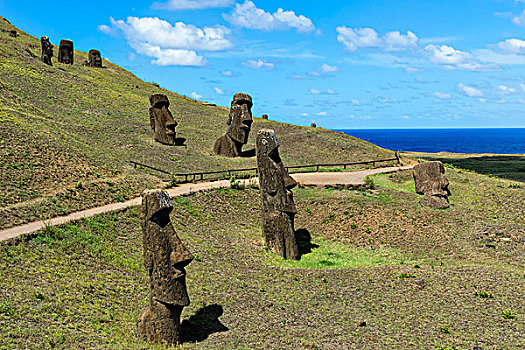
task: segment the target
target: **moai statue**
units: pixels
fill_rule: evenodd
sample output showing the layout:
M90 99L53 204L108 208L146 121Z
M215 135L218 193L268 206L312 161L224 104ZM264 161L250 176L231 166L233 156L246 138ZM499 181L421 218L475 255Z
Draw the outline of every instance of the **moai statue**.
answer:
M142 194L141 217L141 223L143 235L144 264L149 273L150 278L149 299L149 304L140 317L137 324L139 337L145 341L152 343L165 343L172 345L179 343L181 339L180 317L183 307L190 303L185 280L186 273L184 268L195 258L185 247L175 232L168 216L174 207L167 192L160 190L147 190Z
M162 94L154 94L150 96L151 109L149 109L150 115L150 121L151 127L154 131L155 140L163 144L174 145L176 134L175 129L178 124L174 119L168 108L170 104L167 96Z
M316 123L311 123L311 128L316 128L317 127Z
M268 120L269 118L267 114L263 114L262 117L262 119Z
M99 51L95 49L91 49L89 52L88 56L88 60L86 64L87 66L92 67L102 68L102 60L101 56L100 51Z
M424 195L421 200L421 204L436 209L445 209L449 207L448 198L450 194L448 187L449 183L448 179L444 176L445 170L443 164L439 161L431 161L418 164L413 169L413 176L415 183L415 189L418 194Z
M279 145L274 130L268 129L261 129L258 134L256 140L257 167L258 171L262 203L263 236L267 247L273 250L284 258L298 260L300 259L300 252L294 229L294 217L297 212L294 202L291 190L298 183L289 175L280 158L278 149Z
M41 39L42 51L42 55L41 59L45 64L52 65L51 59L53 56L53 46L50 42L48 37L46 36L42 36Z
M239 157L242 153L242 146L248 142L248 138L252 122L253 122L251 110L252 106L252 99L250 95L243 93L238 93L234 95L229 114L228 127L226 134L217 139L214 146L214 153L218 155L229 157Z
M65 64L73 64L74 60L73 41L65 39L62 39L60 43L58 55L58 62Z

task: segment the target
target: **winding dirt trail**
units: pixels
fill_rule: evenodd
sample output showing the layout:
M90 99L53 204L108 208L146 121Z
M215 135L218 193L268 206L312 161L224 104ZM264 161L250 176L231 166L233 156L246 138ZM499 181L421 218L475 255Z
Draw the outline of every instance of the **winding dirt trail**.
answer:
M124 202L114 203L77 212L72 213L68 215L54 218L47 220L37 221L22 225L2 230L0 230L0 242L8 241L39 230L47 226L56 226L87 217L91 217L100 214L120 210L141 204L141 197L138 197ZM369 175L381 173L391 173L412 168L412 166L396 167L381 168L352 172L327 172L290 174L296 181L306 186L356 186L365 184L364 178ZM180 184L180 186L167 190L171 197L183 195L218 188L225 188L230 187L230 182L226 180L209 182ZM257 184L257 179L239 180L246 185Z

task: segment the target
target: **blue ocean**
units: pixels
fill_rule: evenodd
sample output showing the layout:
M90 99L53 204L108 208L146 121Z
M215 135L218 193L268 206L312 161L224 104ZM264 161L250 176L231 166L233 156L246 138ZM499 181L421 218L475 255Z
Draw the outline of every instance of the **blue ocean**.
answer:
M515 154L525 154L525 128L519 128L511 129L505 128L497 129L492 129L371 129L349 130L335 130L367 141L387 149L399 151L410 151L435 153L435 152L474 153Z

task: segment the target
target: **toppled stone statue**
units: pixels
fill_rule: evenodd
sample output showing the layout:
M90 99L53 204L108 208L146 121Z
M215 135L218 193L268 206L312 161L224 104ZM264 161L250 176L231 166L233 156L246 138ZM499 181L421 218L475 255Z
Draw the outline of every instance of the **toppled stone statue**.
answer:
M449 207L448 198L450 194L448 187L449 183L448 179L444 175L445 171L444 166L440 161L431 161L418 164L413 169L413 176L415 183L415 189L418 194L424 195L421 200L421 204L436 209L445 209Z
M150 275L149 304L140 317L137 324L139 337L145 341L152 343L165 343L172 345L179 343L181 339L180 317L183 307L189 305L189 297L187 291L185 279L186 272L184 268L195 258L185 247L175 232L168 216L174 207L167 192L160 190L147 190L142 194L141 217L141 223L143 235L144 264Z
M234 95L229 114L228 127L226 134L217 139L214 146L214 153L218 155L229 157L239 157L242 153L242 146L247 143L249 134L253 120L251 111L252 105L252 99L250 95L243 93L238 93Z
M162 94L154 94L150 96L151 109L149 109L150 115L150 121L151 127L154 131L155 140L161 143L169 145L175 145L175 138L176 134L175 129L178 124L174 119L168 108L170 104L167 96Z
M257 165L261 192L262 206L263 236L267 247L273 250L284 258L298 260L300 259L300 251L294 228L294 217L297 212L294 202L291 190L298 183L289 175L280 158L278 149L279 145L274 130L268 129L263 129L258 132L256 143Z
M89 52L88 56L88 60L86 64L87 66L91 67L102 68L102 60L101 56L100 51L99 51L95 49L91 49Z
M59 46L58 58L57 58L59 63L67 64L71 64L71 66L74 62L74 60L73 41L65 39L62 39Z
M50 42L48 37L46 36L42 36L41 39L42 50L42 54L41 58L43 63L50 65L52 65L51 59L53 56L53 46Z

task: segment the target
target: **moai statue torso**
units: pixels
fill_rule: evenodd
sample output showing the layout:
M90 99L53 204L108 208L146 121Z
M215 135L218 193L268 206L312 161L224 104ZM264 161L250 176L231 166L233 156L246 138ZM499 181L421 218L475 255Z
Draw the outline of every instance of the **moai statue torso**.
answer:
M41 36L42 54L41 59L45 64L52 65L52 63L51 59L53 56L53 46L50 42L48 37L47 36L43 36L42 38Z
M296 239L294 227L294 217L297 212L294 202L291 190L298 183L289 175L280 158L278 149L279 145L274 131L269 129L263 129L258 132L256 142L257 164L261 192L262 206L263 234L267 248L272 249L286 259L300 259L300 253L298 243Z
M151 109L149 109L150 115L150 123L151 127L154 131L155 140L161 143L174 146L176 134L175 129L178 124L174 119L168 108L170 104L166 95L160 94L153 94L150 98Z
M184 268L193 260L193 256L185 247L175 232L168 216L174 207L167 192L160 190L147 190L142 194L141 217L141 223L143 235L144 257L144 264L150 276L149 304L141 315L137 324L139 337L144 340L151 343L160 343L177 344L181 341L180 317L183 307L189 305L189 299L186 287L185 278L186 273Z
M102 60L101 56L100 51L99 51L95 49L91 49L89 52L88 56L88 60L86 64L88 66L93 67L102 68Z
M234 95L229 114L228 127L226 134L217 139L214 146L214 153L218 155L229 157L239 157L242 152L242 146L248 142L248 138L252 122L253 122L251 110L252 106L252 99L250 95L243 93L238 93Z
M415 183L416 193L424 195L421 201L423 205L438 209L445 209L449 207L448 198L450 191L448 190L449 180L444 176L445 170L443 164L438 161L431 161L418 164L413 169L413 176Z
M58 62L65 64L73 64L74 58L73 43L71 40L63 39L60 43L58 55Z

